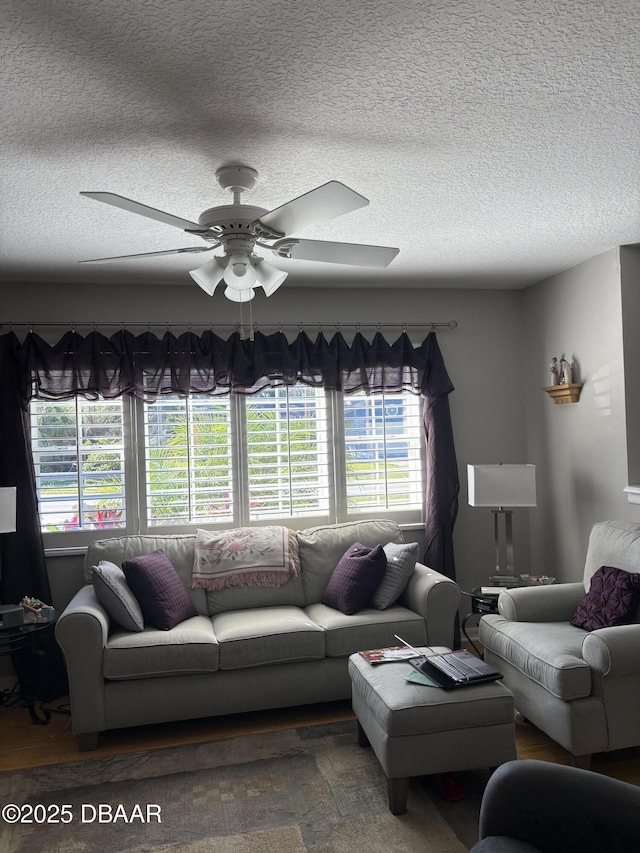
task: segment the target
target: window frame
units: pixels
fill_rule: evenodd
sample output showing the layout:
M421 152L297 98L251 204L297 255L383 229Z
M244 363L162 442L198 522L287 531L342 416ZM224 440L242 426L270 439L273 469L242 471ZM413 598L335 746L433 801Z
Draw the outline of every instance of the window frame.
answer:
M169 535L192 534L198 527L213 530L232 527L282 524L294 528L304 528L327 524L379 518L391 519L406 527L424 526L425 513L424 492L426 472L426 440L420 417L420 458L422 485L422 504L420 509L395 509L367 510L361 513L348 512L345 441L344 400L353 396L341 392L324 390L325 400L329 486L329 507L327 515L270 517L262 520L252 520L249 516L248 466L237 463L247 457L247 440L245 422L247 395L230 394L231 439L233 459L232 467L234 495L233 521L205 521L186 524L150 526L146 520L146 487L144 402L129 395L122 396L123 412L123 425L126 526L119 528L50 532L42 531L46 550L69 551L85 548L90 542L110 536L145 535ZM408 390L389 393L417 396Z
M133 421L130 413L133 400L127 396L120 398L114 398L122 402L122 424L123 438L125 525L118 527L68 530L62 531L47 531L41 528L44 544L47 549L63 550L68 549L85 548L92 542L98 539L102 539L109 535L114 537L128 535L130 530L135 530L137 525L137 504L135 490L134 462L136 446L131 437ZM57 402L68 403L69 399L57 401L44 398L38 399L34 398L33 402L48 404ZM36 485L36 493L39 506L40 501ZM75 405L77 398L72 398ZM33 437L30 444L33 448ZM31 419L31 410L28 415Z
M135 498L137 505L137 525L135 533L141 535L153 535L193 533L199 527L210 529L223 529L236 525L228 520L214 522L204 519L183 524L161 525L153 525L148 523L146 455L147 445L145 431L145 401L131 399L136 425L136 446L134 450L134 455L136 467L136 491ZM237 495L237 471L234 434L236 430L237 424L235 417L234 395L231 395L229 406L232 460L231 469L233 494ZM164 399L171 397L184 400L186 404L188 398L182 397L175 395L164 395Z
M419 510L411 507L396 509L385 508L378 510L368 508L361 512L348 511L348 490L346 445L347 439L345 430L344 403L345 399L353 399L359 395L349 395L339 394L340 419L342 426L340 447L343 452L339 454L342 462L341 473L341 492L343 493L342 510L342 521L356 521L364 519L387 519L396 520L399 524L414 525L419 524L423 527L425 516L426 443L425 433L422 425L421 406L417 406L420 423L418 431L419 445L419 454L418 458L421 471L421 502ZM388 396L406 395L415 398L420 396L405 390L401 392L389 392ZM380 394L365 395L367 400L372 400L385 396L384 392Z

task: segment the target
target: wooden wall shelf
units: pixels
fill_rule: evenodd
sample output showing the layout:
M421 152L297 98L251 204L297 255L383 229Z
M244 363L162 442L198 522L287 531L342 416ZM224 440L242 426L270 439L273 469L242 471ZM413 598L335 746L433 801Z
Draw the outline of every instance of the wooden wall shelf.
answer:
M542 390L546 392L553 400L555 404L577 403L579 399L583 383L572 383L570 384L561 384L553 386L544 387Z

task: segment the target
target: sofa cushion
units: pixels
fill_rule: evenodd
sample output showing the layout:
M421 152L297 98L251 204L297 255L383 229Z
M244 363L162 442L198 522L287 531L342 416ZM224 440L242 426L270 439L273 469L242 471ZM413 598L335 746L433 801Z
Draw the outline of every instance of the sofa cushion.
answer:
M382 580L387 562L386 556L381 545L369 548L358 542L349 547L336 566L327 585L322 602L348 615L356 613L362 609Z
M640 575L608 566L602 566L592 575L590 588L580 602L571 621L572 625L590 631L630 623L635 616L640 598Z
M369 601L369 606L379 609L386 609L396 602L408 584L410 579L414 572L418 554L418 543L401 544L387 543L383 549L387 559L387 564L383 578L380 584Z
M195 534L180 534L178 535L133 535L97 540L89 544L85 560L85 576L90 575L90 567L102 560L108 560L120 566L126 560L162 549L171 562L195 606L199 614L208 615L206 590L202 589L191 590L191 580L194 558ZM91 584L91 579L87 576L87 582Z
M107 612L110 618L124 629L130 631L142 631L144 627L144 618L140 607L135 597L129 587L122 569L109 561L100 561L97 566L92 567L92 581L96 596Z
M289 662L321 659L325 657L325 647L324 632L301 608L286 606L276 606L217 614L212 617L213 630L220 645L220 669L229 670Z
M153 627L163 630L169 630L184 620L198 614L188 594L170 561L162 550L159 549L151 553L125 561L122 566L127 582L139 603L146 622Z
M395 605L383 611L372 608L364 608L354 615L347 615L322 603L316 603L305 607L305 613L324 631L326 657L346 657L358 651L398 645L394 637L396 633L413 645L426 645L426 628L424 619L414 612L399 605Z
M279 587L237 587L216 591L207 591L208 612L212 615L224 612L247 609L277 606L287 606L304 607L305 597L301 576L297 576Z
M209 617L197 615L166 631L148 627L140 633L116 632L110 635L104 651L103 662L103 674L106 679L115 680L146 678L217 671L219 667L219 648Z
M480 642L496 656L506 661L558 698L568 701L591 695L592 686L590 666L582 659L582 645L586 635L584 630L563 622L534 623L530 622L514 622L497 615L484 615L480 620L479 633Z
M298 537L302 582L304 589L306 605L321 602L330 577L340 558L351 545L357 542L369 547L390 542L403 543L402 531L396 523L388 520L365 520L363 521L320 526L298 531Z

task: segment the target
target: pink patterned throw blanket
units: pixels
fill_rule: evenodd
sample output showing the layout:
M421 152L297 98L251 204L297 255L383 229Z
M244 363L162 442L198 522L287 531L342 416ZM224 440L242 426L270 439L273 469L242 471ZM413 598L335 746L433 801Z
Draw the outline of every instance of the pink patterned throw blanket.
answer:
M299 558L297 537L294 531L282 526L267 526L231 529L220 532L197 530L196 535L194 564L192 574L192 588L204 588L210 590L219 590L234 586L262 586L275 587L280 586L299 574Z

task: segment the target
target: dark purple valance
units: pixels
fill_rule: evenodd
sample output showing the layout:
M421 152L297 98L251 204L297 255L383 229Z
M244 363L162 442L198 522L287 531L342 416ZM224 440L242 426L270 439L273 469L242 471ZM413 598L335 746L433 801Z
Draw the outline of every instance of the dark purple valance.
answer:
M438 396L452 390L434 334L430 333L420 345L414 347L405 332L391 344L378 332L370 342L359 332L349 344L339 332L327 340L322 333L313 340L303 331L291 343L282 332L269 335L256 332L253 340L243 339L237 332L225 340L209 330L199 334L189 332L176 336L169 332L160 337L150 332L137 336L124 330L108 337L95 330L84 336L72 330L52 346L31 332L20 347L20 362L27 388L26 398L63 398L78 395L110 398L126 394L148 400L165 393L202 394L255 393L269 386L290 385L300 382L346 393L361 391L368 393L410 391L428 396Z

